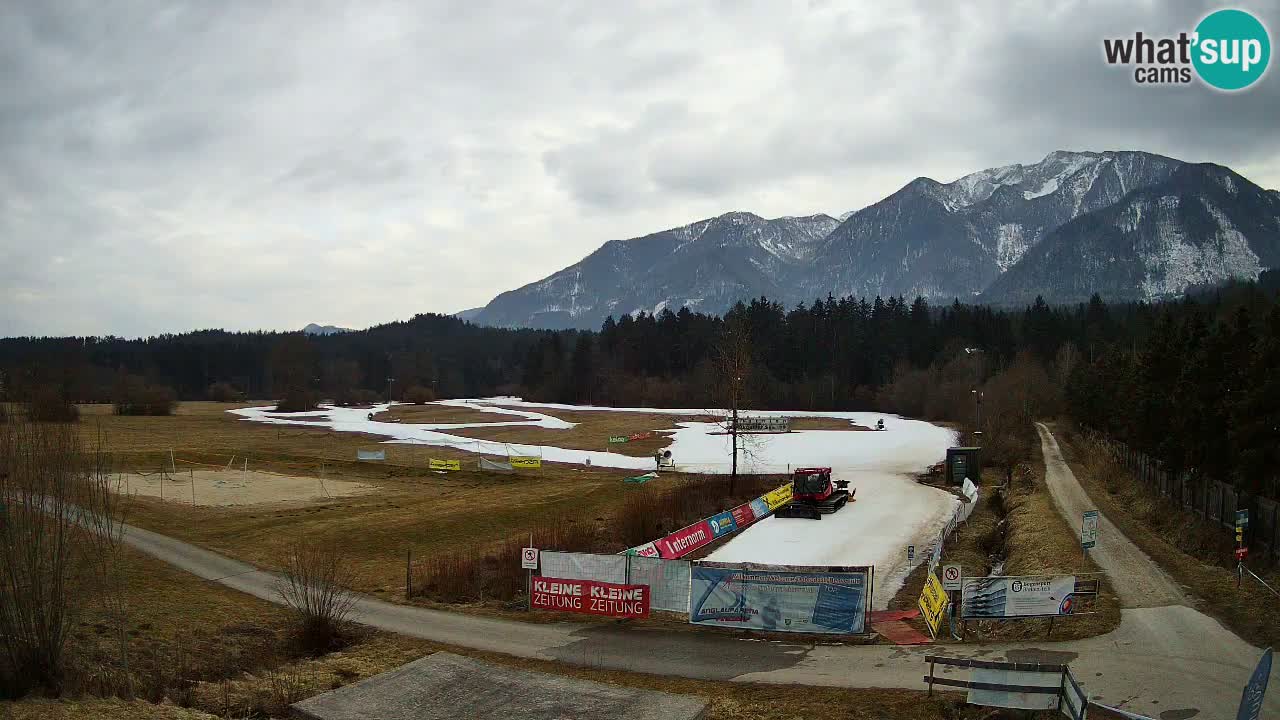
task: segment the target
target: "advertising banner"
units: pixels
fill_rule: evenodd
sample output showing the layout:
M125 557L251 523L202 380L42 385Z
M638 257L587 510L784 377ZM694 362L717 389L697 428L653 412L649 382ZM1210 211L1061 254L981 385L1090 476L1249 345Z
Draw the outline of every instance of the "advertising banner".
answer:
M644 618L649 616L649 587L642 585L626 585L584 580L573 580L542 577L534 577L532 581L531 608L624 618Z
M626 436L609 436L608 443L612 444L616 444L627 443L630 439Z
M776 510L777 508L787 504L793 499L793 487L791 482L765 494L761 499L765 502L770 511Z
M934 573L930 572L925 583L918 601L918 606L925 621L933 637L937 637L941 621L948 603L948 596L940 581Z
M1237 720L1259 720L1272 668L1272 651L1269 647L1264 652L1242 694L1241 700L1237 713Z
M757 518L751 504L744 504L734 508L730 511L736 526L740 529L744 528L753 523Z
M703 520L655 541L661 557L665 559L674 559L694 551L712 542L715 536L707 520Z
M512 468L523 469L536 469L541 467L542 459L536 456L509 456L508 461Z
M734 518L731 512L724 512L710 518L708 522L715 537L720 537L734 532L738 529Z
M1028 576L1014 577L965 578L962 588L961 617L968 619L981 619L1055 616L1071 614L1074 603L1074 592L1076 581L1075 576Z
M627 439L631 441L635 441L647 439L653 436L653 432L645 431L643 432L638 432L631 434Z
M429 460L429 469L434 470L442 470L446 471L451 470L456 471L461 470L461 464L459 460L442 460L433 458Z
M839 634L860 634L864 632L870 569L840 567L799 569L795 568L773 569L769 566L698 563L692 567L690 598L690 622L699 625L788 632Z
M648 542L643 545L628 549L625 553L627 555L652 558L659 558L660 554L654 542Z
M969 681L991 687L972 688L968 690L967 703L984 706L1032 710L1053 710L1059 708L1059 692L1050 692L1061 688L1063 679L1061 671L1022 671L1006 669L974 667ZM1044 688L1047 692L1029 692L1012 689L1017 687L1032 688ZM1007 689L993 689L1002 687Z
M370 451L366 450L357 450L357 461L385 461L385 450Z
M758 519L762 519L768 516L771 512L763 497L752 500L749 504L754 516Z

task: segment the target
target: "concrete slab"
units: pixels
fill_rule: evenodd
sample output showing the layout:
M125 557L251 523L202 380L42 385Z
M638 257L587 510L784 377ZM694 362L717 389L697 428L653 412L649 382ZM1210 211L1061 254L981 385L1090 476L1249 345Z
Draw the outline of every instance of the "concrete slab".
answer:
M407 664L396 669L291 705L295 717L307 720L442 720L460 718L487 720L526 718L537 720L699 720L705 716L707 702L700 698L604 684L543 673L519 670L440 652Z

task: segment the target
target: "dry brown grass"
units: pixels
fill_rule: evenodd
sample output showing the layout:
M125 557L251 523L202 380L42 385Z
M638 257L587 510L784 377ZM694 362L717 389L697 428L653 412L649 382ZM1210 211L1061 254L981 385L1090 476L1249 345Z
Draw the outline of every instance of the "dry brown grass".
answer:
M395 405L390 410L375 414L374 420L382 422L397 421L404 423L434 424L439 423L487 423L523 420L520 416L491 413L472 408L430 404L422 405Z
M664 431L677 429L676 423L708 419L694 413L684 416L644 413L628 413L600 411L537 410L576 424L572 429L562 430L524 426L462 429L450 433L467 437L513 443L536 444L553 444L561 448L606 451L636 457L652 456L655 451L667 447L672 441ZM609 436L630 435L644 432L654 433L651 437L612 445L608 443Z
M993 560L1004 557L1003 575L1038 574L1076 574L1101 572L1093 561L1082 558L1077 534L1060 516L1044 484L1044 464L1019 468L1011 491L996 495L1003 472L984 470L979 504L969 519L944 547L943 563L961 563L966 577L988 575L993 569ZM1054 620L1051 637L1055 640L1077 639L1096 636L1113 630L1120 622L1120 603L1105 581L1101 593L1092 607L1079 607L1081 613L1095 610L1097 614L1080 614ZM1007 640L1044 638L1049 635L1049 621L1042 619L1003 622L971 621L967 629L967 641ZM890 609L910 609L915 607L927 573L927 563L914 571L890 603ZM921 619L910 621L922 632L927 632Z
M1263 647L1280 645L1280 625L1275 619L1280 610L1280 600L1247 576L1238 590L1235 572L1224 565L1231 564L1231 544L1222 531L1160 498L1140 484L1124 467L1112 461L1106 453L1075 432L1069 431L1060 435L1065 458L1097 507L1132 541L1193 595L1200 610L1214 617L1252 644ZM1255 570L1275 587L1280 587L1280 572Z
M811 430L854 431L872 431L872 428L856 424L849 421L836 418L812 417L795 417L790 420L790 427L792 431Z

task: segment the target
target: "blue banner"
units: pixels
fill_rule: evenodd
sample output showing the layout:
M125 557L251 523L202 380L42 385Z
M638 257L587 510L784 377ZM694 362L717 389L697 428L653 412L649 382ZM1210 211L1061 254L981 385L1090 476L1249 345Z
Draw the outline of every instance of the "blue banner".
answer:
M1259 720L1272 666L1272 650L1268 647L1261 657L1249 682L1243 692L1237 715L1237 720Z
M773 570L766 566L748 566L713 563L700 563L693 566L691 575L690 620L693 624L784 632L851 634L864 634L870 572L868 568L837 568L805 570Z
M723 512L709 519L708 522L711 527L715 537L720 537L735 532L737 529L736 523L731 512Z
M768 506L762 498L756 498L749 503L754 513L757 518L763 518L769 515L771 512Z

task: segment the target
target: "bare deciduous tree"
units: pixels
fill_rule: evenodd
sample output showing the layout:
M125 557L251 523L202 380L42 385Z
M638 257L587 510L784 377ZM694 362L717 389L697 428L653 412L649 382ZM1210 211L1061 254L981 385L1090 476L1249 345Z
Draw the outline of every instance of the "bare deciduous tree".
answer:
M747 390L752 370L752 351L750 331L744 320L735 315L726 319L724 330L714 350L714 364L717 387L717 396L723 399L729 412L723 423L731 438L732 458L729 492L734 494L738 473L738 458L741 447L740 438L739 410L747 400Z
M302 642L311 650L328 650L340 639L356 600L356 595L348 589L354 583L350 564L337 542L300 541L292 545L286 554L283 572L278 590L284 602L298 616Z

